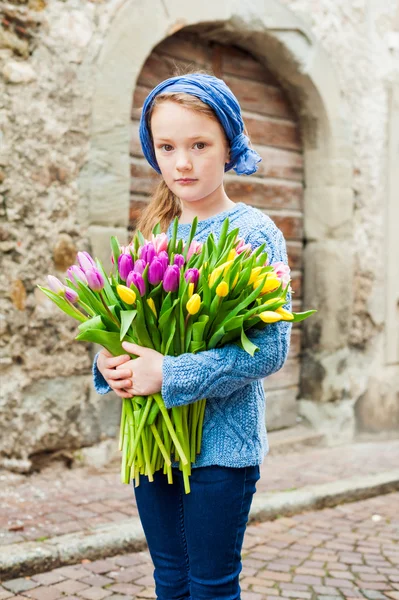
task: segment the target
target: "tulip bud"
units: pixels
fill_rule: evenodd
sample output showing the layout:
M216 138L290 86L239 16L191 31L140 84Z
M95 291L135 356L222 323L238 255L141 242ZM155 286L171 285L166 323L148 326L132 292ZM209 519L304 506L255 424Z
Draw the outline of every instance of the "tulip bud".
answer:
M176 292L179 286L180 276L180 271L176 264L171 266L168 266L165 272L163 279L163 287L166 292Z
M104 286L104 279L102 275L98 270L99 269L89 269L84 272L86 273L85 274L87 279L88 285L92 290L98 292L102 290Z
M184 275L186 282L189 282L194 284L194 288L197 285L199 277L199 270L195 268L188 268Z
M134 291L123 285L117 285L116 288L119 296L125 303L129 305L133 304L136 300L136 295Z
M163 268L164 272L166 269L168 265L169 267L169 257L167 252L165 251L160 251L157 258L161 261Z
M148 304L155 316L156 318L157 316L157 314L155 304L152 298L148 298L147 301Z
M65 288L64 284L56 277L51 275L48 275L47 277L49 285L52 291L56 293L57 295L64 296Z
M176 254L174 258L174 264L178 266L180 268L185 264L185 260L183 255L179 254Z
M135 262L133 269L133 271L141 274L144 272L146 265L145 261L141 259L137 259Z
M130 288L132 282L139 291L141 297L144 295L146 290L145 283L141 273L137 273L133 271L131 271L128 276L126 280L126 287Z
M150 242L141 247L139 251L139 258L145 261L145 263L151 263L154 258L155 258L156 254L156 252L153 244Z
M220 297L224 297L228 295L229 291L229 290L228 286L226 282L223 281L219 283L219 284L216 288L216 295Z
M266 281L261 291L261 295L262 295L275 290L276 289L280 286L280 282L276 277L274 273L270 273L267 277ZM262 282L263 278L261 277L255 281L254 285L254 289L259 286Z
M189 261L192 255L196 253L201 253L203 244L193 239L189 247L187 255L187 261Z
M258 277L262 270L262 267L258 266L260 267L255 267L251 270L251 274L248 283L248 285L250 285L255 281L259 278Z
M290 312L282 307L280 307L274 311L281 315L284 321L290 321L294 319L294 315Z
M67 286L65 286L65 296L66 300L67 300L73 304L74 304L78 301L79 297L77 293L69 287Z
M162 261L155 257L151 262L149 266L148 273L148 280L151 285L157 286L162 280L165 272Z
M272 311L265 311L261 313L260 312L259 316L263 322L268 323L274 323L283 320L282 316L276 312Z
M190 282L192 283L189 283L188 288L188 297L191 298L194 292L194 283Z
M234 259L237 255L236 249L232 248L229 253L227 258L228 262L230 260L234 260Z
M81 268L76 265L72 265L72 266L68 268L67 273L70 280L77 285L79 280L80 281L86 285L87 285L87 279L84 272Z
M201 302L201 297L197 294L193 294L186 304L186 308L188 313L191 315L193 315L197 314L200 308Z
M83 270L85 272L90 269L96 269L97 267L96 263L95 262L88 252L79 252L78 251L77 256L80 266Z
M166 233L162 233L155 235L152 232L151 237L151 241L154 247L156 252L159 256L160 251L166 251L167 249L168 243L168 239Z
M133 269L133 260L130 254L124 254L126 253L119 255L118 262L118 268L119 274L122 280L126 281L128 275Z

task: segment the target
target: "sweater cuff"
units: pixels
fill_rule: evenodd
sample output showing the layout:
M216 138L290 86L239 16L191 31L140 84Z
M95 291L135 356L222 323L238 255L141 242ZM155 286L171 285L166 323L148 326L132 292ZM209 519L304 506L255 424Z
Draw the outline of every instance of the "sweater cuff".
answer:
M95 355L92 367L92 371L94 387L98 394L103 395L111 391L111 388L106 381L99 370L97 366L97 360L99 352Z

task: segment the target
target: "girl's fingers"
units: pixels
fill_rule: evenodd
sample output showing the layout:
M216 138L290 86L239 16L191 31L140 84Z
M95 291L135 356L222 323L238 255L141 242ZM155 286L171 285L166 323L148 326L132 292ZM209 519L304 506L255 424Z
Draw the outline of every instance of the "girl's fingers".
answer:
M122 370L106 369L105 372L105 378L114 381L130 378L132 377L132 372L130 369Z
M120 397L123 398L131 398L133 394L128 393L123 390L119 391L120 390L114 390L115 394Z
M105 367L110 369L122 364L130 360L130 356L128 355L122 355L115 357L107 358L105 362Z
M122 380L120 381L116 381L112 382L112 388L115 389L131 388L132 387L132 383L131 380Z

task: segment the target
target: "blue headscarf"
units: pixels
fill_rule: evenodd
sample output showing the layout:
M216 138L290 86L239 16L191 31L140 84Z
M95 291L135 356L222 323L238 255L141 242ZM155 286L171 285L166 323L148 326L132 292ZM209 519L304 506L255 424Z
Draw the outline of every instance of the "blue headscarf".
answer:
M144 103L141 115L139 130L141 144L144 155L149 163L157 172L161 173L156 159L147 118L149 110L155 97L162 92L184 92L196 96L213 109L225 131L230 143L230 162L225 165L225 171L232 169L239 175L250 175L257 171L257 165L262 159L258 153L249 147L249 139L243 132L244 127L239 102L224 81L208 74L195 73L172 77L161 82L150 92Z

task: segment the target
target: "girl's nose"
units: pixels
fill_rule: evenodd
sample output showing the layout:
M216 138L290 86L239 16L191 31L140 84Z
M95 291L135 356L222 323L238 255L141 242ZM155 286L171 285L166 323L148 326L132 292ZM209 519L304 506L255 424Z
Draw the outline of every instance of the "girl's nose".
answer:
M188 155L184 154L179 154L176 159L176 168L179 170L185 169L183 170L191 169L191 161Z

